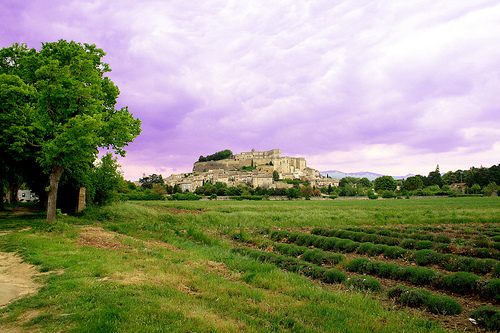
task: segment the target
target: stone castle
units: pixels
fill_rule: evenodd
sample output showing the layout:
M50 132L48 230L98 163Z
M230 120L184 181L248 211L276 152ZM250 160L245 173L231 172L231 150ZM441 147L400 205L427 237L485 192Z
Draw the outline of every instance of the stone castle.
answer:
M216 161L198 162L194 163L193 172L189 174L174 174L164 179L166 185L174 186L179 185L183 191L193 191L207 182L215 183L220 182L226 183L228 187L240 185L256 187L273 188L288 187L292 185L274 181L273 176L275 170L278 174L280 179L298 179L309 182L313 186L319 187L338 186L339 180L324 177L317 170L307 167L305 158L301 157L282 157L280 149L274 149L267 151L256 151L253 149L249 152L243 152L226 159ZM254 170L248 171L244 170L249 167Z

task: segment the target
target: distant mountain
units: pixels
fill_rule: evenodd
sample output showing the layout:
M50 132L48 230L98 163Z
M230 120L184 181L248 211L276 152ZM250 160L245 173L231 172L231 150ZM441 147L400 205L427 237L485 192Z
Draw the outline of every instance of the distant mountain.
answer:
M320 172L323 176L327 176L327 174L330 178L334 178L341 179L345 177L363 178L365 177L372 181L379 177L384 176L381 174L363 171L351 173L346 173L341 171L335 170L331 170L329 171L324 171ZM409 174L405 176L391 176L395 179L404 179L408 177L413 176L412 174Z

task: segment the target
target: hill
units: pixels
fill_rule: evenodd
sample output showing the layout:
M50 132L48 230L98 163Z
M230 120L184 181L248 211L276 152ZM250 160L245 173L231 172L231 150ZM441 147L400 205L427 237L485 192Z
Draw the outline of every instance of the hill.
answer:
M335 178L340 179L347 177L363 178L365 177L372 181L379 177L384 176L381 174L371 172L363 171L351 173L346 173L341 171L335 170L331 170L329 171L321 171L320 173L324 176L326 177L327 175L331 178ZM391 176L395 179L405 179L411 176L413 176L413 174L409 174L405 176Z

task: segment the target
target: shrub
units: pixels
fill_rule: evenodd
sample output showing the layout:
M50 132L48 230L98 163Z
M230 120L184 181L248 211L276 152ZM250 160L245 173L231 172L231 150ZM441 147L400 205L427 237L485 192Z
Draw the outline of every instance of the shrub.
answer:
M301 255L309 249L307 247L299 246L293 244L275 243L274 246L275 250L285 255L296 257L300 256Z
M470 317L476 322L478 326L492 331L500 331L500 310L494 307L490 306L484 306L470 312Z
M473 254L475 257L482 258L490 258L494 255L494 251L488 248L477 247L479 248L473 248Z
M490 246L495 249L498 250L500 250L500 242L493 242Z
M407 252L408 251L398 246L391 246L387 248L386 248L383 254L385 257L395 259L399 258L403 258L406 256Z
M414 249L417 242L415 239L407 238L408 239L404 239L400 244L401 247L407 249Z
M426 304L427 300L431 294L427 291L425 290L413 289L409 289L403 292L402 292L398 300L401 303L411 307L418 307L423 305Z
M451 243L451 239L449 237L442 235L438 235L435 237L435 241L440 243L444 243L448 244Z
M364 243L362 243L357 249L357 253L363 254L367 254L375 245L375 244L368 242Z
M312 250L308 250L304 252L302 256L302 260L313 263L317 265L319 265L323 262L325 255L323 251L318 249L314 249Z
M478 276L472 273L462 272L459 272L443 277L443 287L453 292L461 294L469 294L475 291L477 282L480 278Z
M383 244L376 244L368 251L368 255L372 256L376 256L382 254L388 247L387 245Z
M375 234L369 233L368 233L364 235L361 240L363 242L372 242L372 243L379 239L379 236Z
M322 281L326 283L332 284L335 283L341 283L346 280L347 277L346 277L345 273L335 269L329 269L327 270L326 270L322 277Z
M432 249L434 248L434 244L432 241L428 240L422 240L424 241L420 241L415 244L415 249L418 250L428 249Z
M347 268L349 271L356 272L365 273L366 265L371 261L367 258L363 258L361 257L362 258L357 258L353 259L347 264Z
M344 248L344 252L349 253L355 252L360 245L360 243L358 242L352 241L348 243L347 243Z
M414 253L414 259L417 265L421 266L425 266L439 263L441 260L442 255L432 250L419 250Z
M481 260L476 260L473 265L473 272L477 274L481 274L484 275L490 273L493 269L497 261L492 259L479 259Z
M500 263L499 263L495 265L493 269L493 276L498 277L500 277Z
M328 261L330 264L335 265L341 262L345 259L345 256L341 254L326 254L324 260Z
M365 291L369 291L376 292L382 290L381 285L379 281L377 279L370 277L357 276L349 279L346 281L346 285L353 288Z
M297 239L300 234L300 232L296 231L291 232L288 236L288 241L289 243L293 243L296 242Z
M277 242L278 242L288 237L289 233L287 230L275 230L271 232L270 237L273 240Z
M311 246L314 242L316 236L314 235L309 234L305 233L299 234L296 240L296 244L300 246L301 245L307 246Z
M426 300L425 304L430 312L437 314L444 315L456 315L462 313L462 308L460 304L454 299L450 297L444 296L433 295L429 295L429 296Z
M396 277L397 275L397 271L399 270L400 266L396 264L390 263L381 263L378 267L378 271L377 275L381 277L386 278Z
M480 292L482 298L487 299L493 300L500 301L500 279L494 279L490 280L486 280L487 284L483 286Z
M414 284L419 285L430 285L432 281L437 274L434 270L429 269L421 267L406 267L400 272L400 276Z

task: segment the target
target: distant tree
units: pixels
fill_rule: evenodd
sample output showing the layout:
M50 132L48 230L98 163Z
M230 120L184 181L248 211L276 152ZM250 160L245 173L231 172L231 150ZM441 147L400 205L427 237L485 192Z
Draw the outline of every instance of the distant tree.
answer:
M274 170L273 173L273 179L274 181L278 181L280 178L278 171Z
M303 186L300 190L301 195L304 197L310 197L312 196L314 191L312 187L310 186Z
M368 178L364 177L362 178L357 180L356 184L360 187L371 187L372 185L371 181Z
M300 192L298 188L294 187L290 188L285 192L288 194L286 194L289 199L299 198L300 196Z
M478 193L476 192L481 190L481 186L480 185L476 183L477 184L474 184L471 188L472 191L473 189L474 193L475 194L476 194Z
M394 180L392 176L389 176L385 175L387 176L382 176L375 179L374 182L374 188L376 192L383 191L393 191L395 190L397 186L397 182Z
M499 187L495 182L491 182L491 183L484 187L482 191L484 195L490 196L494 191L499 189Z
M232 157L233 155L232 151L228 149L227 149L215 153L211 155L205 156L207 157L200 156L198 162L215 161L226 159Z
M354 177L344 177L340 180L339 185L339 187L343 188L348 184L356 184L358 180L358 178Z
M423 182L420 176L416 175L417 176L411 176L404 180L403 184L403 188L408 191L413 191L418 189L423 188Z
M430 172L427 178L427 184L424 185L428 186L437 185L440 187L442 187L443 183L441 174L439 169L439 165L437 165L435 171Z
M153 175L146 176L138 180L141 184L141 187L145 189L151 189L153 188L153 184L164 184L164 181L161 174L159 175L155 174L151 174Z

